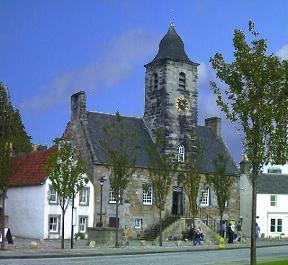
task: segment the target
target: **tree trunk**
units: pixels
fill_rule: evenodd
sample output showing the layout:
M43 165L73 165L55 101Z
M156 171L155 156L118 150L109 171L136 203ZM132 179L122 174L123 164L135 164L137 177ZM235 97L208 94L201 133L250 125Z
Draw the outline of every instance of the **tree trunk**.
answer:
M162 205L160 205L159 214L159 226L160 224L159 229L159 246L162 246Z
M73 245L74 233L74 224L73 226L74 219L73 221L74 213L74 204L75 194L73 193L72 199L71 214L71 238L70 245L71 249L73 249Z
M5 247L5 199L6 195L4 191L2 191L2 197L1 195L2 204L3 208L2 206L1 221L0 219L1 223L0 224L1 228L1 232L2 238L1 247L2 251Z
M256 181L258 173L253 169L252 174L252 210L251 215L252 213L251 220L251 238L250 257L250 265L256 265L256 199L257 201L256 192Z
M220 227L219 232L220 230L220 235L224 237L225 235L225 231L222 230L224 230L223 227L224 227L223 224L223 213L221 214L220 212Z
M118 248L119 246L119 240L118 236L119 230L119 225L118 218L119 212L118 214L119 208L119 203L120 202L116 201L116 228L115 232L116 230L115 235L115 247Z
M64 233L65 229L64 225L65 217L65 211L64 206L63 204L62 213L62 225L61 230L62 230L61 245L61 249L64 249Z

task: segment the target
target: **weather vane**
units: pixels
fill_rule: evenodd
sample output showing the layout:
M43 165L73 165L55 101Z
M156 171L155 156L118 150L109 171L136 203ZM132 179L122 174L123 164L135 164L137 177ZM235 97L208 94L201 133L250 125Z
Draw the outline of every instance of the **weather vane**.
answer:
M174 26L173 17L173 9L171 9L170 13L171 15L170 26Z

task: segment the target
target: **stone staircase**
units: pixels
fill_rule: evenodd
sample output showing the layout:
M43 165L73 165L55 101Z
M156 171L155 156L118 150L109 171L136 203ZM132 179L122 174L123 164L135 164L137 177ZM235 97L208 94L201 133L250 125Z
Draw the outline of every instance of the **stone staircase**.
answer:
M145 230L142 236L139 237L139 240L153 241L156 240L160 233L160 223L157 223L150 228ZM173 216L167 215L162 221L162 230L163 232L171 225L180 219L180 216Z

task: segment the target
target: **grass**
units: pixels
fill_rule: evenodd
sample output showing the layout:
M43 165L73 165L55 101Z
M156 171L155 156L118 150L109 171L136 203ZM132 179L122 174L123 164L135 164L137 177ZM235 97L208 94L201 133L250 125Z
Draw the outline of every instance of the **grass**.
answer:
M273 261L269 262L259 263L259 265L288 265L288 260L280 260L278 261Z

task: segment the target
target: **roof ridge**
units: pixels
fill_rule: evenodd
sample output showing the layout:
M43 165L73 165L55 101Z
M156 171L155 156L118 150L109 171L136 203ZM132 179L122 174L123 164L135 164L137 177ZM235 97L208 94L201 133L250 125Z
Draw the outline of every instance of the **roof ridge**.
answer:
M102 114L104 115L115 116L115 114L106 113L97 111L86 111L89 113ZM139 119L143 120L143 117L138 117L132 116L122 115L120 112L120 116L123 117L128 118Z

